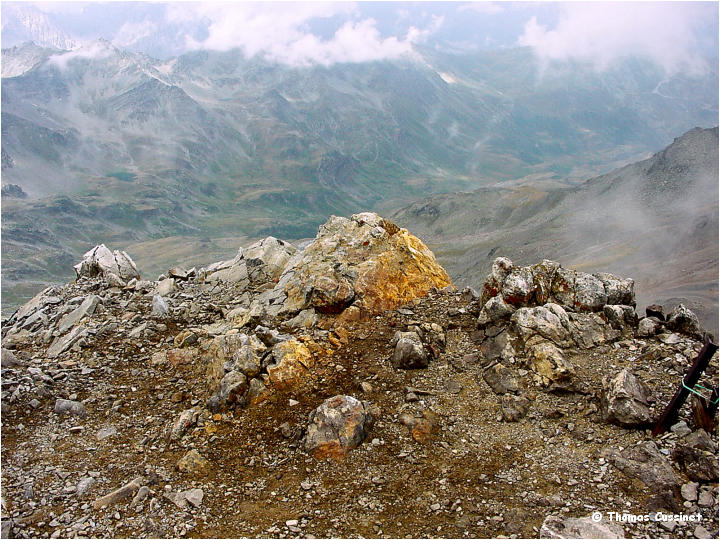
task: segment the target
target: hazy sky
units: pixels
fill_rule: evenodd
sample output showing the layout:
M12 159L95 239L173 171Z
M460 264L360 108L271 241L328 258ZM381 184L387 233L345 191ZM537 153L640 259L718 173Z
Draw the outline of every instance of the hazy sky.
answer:
M228 50L239 47L247 56L261 55L272 60L293 65L330 64L337 62L355 62L400 57L423 45L450 52L459 52L501 47L531 46L541 61L582 60L602 69L618 58L632 54L650 57L669 71L701 70L704 62L701 56L716 54L718 46L718 6L717 2L565 3L484 2L468 3L444 2L356 2L279 3L113 2L3 2L3 48L23 39L15 26L11 31L8 21L12 22L19 6L26 11L34 8L46 14L48 23L79 43L103 37L115 45L161 57L173 56L194 49Z

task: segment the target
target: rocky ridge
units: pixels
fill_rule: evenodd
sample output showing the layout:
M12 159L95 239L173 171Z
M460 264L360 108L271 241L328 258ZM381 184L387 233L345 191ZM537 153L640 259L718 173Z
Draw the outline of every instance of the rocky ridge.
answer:
M497 258L480 294L470 289L458 292L422 241L375 214L365 213L346 218L332 217L304 249L271 237L239 251L235 258L198 269L173 268L153 282L141 279L128 255L97 246L77 266L77 282L44 290L2 324L3 534L20 537L115 536L271 536L566 537L577 534L705 538L718 533L716 423L712 435L695 426L687 405L673 431L654 440L645 429L658 416L703 343L697 319L683 305L667 316L655 305L640 319L635 310L634 281L616 276L569 271L551 260L520 268L505 258ZM692 513L701 516L698 522L601 523L602 528L588 528L591 511ZM705 378L717 378L717 355Z

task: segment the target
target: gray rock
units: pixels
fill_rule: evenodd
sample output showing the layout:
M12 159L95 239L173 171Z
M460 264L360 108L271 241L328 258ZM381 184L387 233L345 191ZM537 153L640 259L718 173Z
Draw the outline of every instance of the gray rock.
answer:
M81 262L74 266L74 268L78 277L86 276L91 277L102 275L107 279L113 277L119 279L123 286L132 278L140 279L140 277L135 264L127 253L116 250L112 252L103 244L97 246L85 253Z
M426 368L429 364L429 356L423 344L419 335L415 332L403 332L397 331L394 336L390 344L395 346L391 361L396 368L409 369Z
M220 388L218 394L221 405L228 404L241 403L242 399L248 389L247 378L243 373L234 370L227 373L223 378L220 384Z
M511 320L513 329L523 342L527 342L532 336L539 335L562 348L570 347L573 343L569 333L570 320L566 311L560 305L549 303L544 305L531 308L520 308L512 315Z
M169 295L175 289L174 280L171 278L166 278L157 282L156 289L156 294L162 297Z
M4 368L23 367L26 363L21 362L11 350L2 347L1 352L1 367Z
M671 426L670 431L675 434L679 437L684 437L692 432L692 431L684 420L682 420Z
M135 508L139 506L148 496L150 494L150 490L148 486L141 486L138 490L131 502L130 507Z
M697 430L678 442L672 453L672 457L685 471L687 475L691 480L703 482L716 482L718 478L717 444L712 439L704 430Z
M69 349L78 341L87 335L87 329L83 326L76 326L68 333L66 335L57 337L50 346L47 351L48 358L54 359Z
M292 328L301 329L308 329L314 327L318 320L318 317L314 310L315 309L305 309L289 320L285 323L288 327Z
M639 337L650 337L655 335L659 333L662 328L662 324L659 320L652 317L647 317L640 320L638 324L637 332Z
M701 328L697 316L682 304L680 304L669 314L666 325L671 330L687 334L696 337L701 335Z
M518 392L519 388L518 382L511 369L499 363L483 371L482 376L485 381L495 394L501 395L509 392L514 393Z
M603 454L610 462L614 466L630 478L636 478L643 482L653 493L661 492L669 489L676 490L679 486L679 481L669 461L658 449L655 443L651 441L645 441L634 447L626 449L620 452L613 448L606 450Z
M605 379L603 383L603 394L601 398L601 408L604 420L625 427L633 427L645 425L650 419L650 411L648 399L649 391L648 387L630 371L627 367L611 380Z
M244 259L247 265L249 275L252 282L257 282L264 283L280 277L290 260L297 250L292 244L279 240L275 237L269 236L261 241L257 242L244 250Z
M632 306L620 305L605 305L603 308L603 313L613 327L623 331L627 331L633 328L637 325L638 318L634 308Z
M92 316L101 299L95 295L90 295L84 299L80 306L62 318L58 326L58 331L62 334L75 325L85 317Z
M689 482L681 485L681 494L684 500L693 502L698 499L698 490L699 484L696 482Z
M706 528L701 525L697 525L694 530L693 533L696 539L709 539L714 537L714 535L709 532Z
M166 302L160 294L154 294L152 301L152 309L151 316L158 318L166 318L169 314L169 308Z
M620 539L625 538L623 528L617 523L607 520L596 522L590 516L581 518L567 518L552 515L545 518L540 530L540 538L557 539L591 538L616 539Z
M607 340L607 331L613 329L605 323L601 316L596 313L574 313L570 315L570 334L572 339L580 349L589 349L601 344ZM609 338L619 337L619 332L614 331L614 336L611 332Z
M97 480L89 476L87 477L83 477L78 483L76 489L76 493L79 497L90 490Z
M360 445L366 437L371 426L372 418L365 405L354 397L339 395L328 399L310 414L309 423L304 441L305 449L319 458L333 457L340 458L352 449Z
M614 305L621 305L635 307L636 305L634 290L634 280L629 278L623 278L607 273L597 273L593 275L602 282L607 299L607 304Z
M57 398L54 408L54 413L62 415L67 414L81 418L85 418L87 414L86 410L83 404L77 401L74 401L61 398Z
M489 324L493 324L503 319L508 318L515 312L515 307L505 302L502 295L498 295L488 300L482 308L477 321L479 326L484 326Z
M201 506L204 497L204 493L202 489L198 488L195 488L182 492L182 494L185 498L193 507L198 508Z
M105 439L113 436L117 434L117 429L113 426L107 426L109 427L102 428L97 432L96 436L97 440L101 441Z
M708 489L703 489L698 498L698 506L701 507L708 508L713 506L715 502L712 492Z

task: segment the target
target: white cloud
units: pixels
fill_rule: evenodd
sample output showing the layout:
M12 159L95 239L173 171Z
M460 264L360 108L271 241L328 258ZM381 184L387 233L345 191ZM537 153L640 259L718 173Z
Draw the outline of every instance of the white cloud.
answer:
M472 2L470 3L461 5L459 8L460 11L473 11L485 15L494 15L504 11L504 9L499 3L495 2Z
M109 57L115 54L116 50L109 42L102 40L85 43L80 47L72 51L51 56L48 60L48 65L52 65L64 70L68 63L74 60L81 59L100 59Z
M168 8L167 18L171 22L185 22L189 19L208 21L208 37L200 41L188 37L188 47L196 49L228 50L239 47L247 57L261 55L271 60L292 65L329 64L341 62L361 62L395 58L412 53L412 44L424 39L431 30L421 30L411 27L405 36L382 36L374 19L352 20L358 15L354 4L342 3L253 3L183 4L177 3ZM331 38L323 39L309 31L308 24L312 19L329 18L339 14L350 19L337 29ZM436 26L442 22L434 19L432 24Z
M538 23L535 17L526 23L523 34L517 44L532 47L542 62L576 60L587 62L602 70L619 58L634 55L649 57L660 65L669 73L685 70L694 73L703 72L706 66L696 53L698 42L698 28L713 17L717 20L717 5L713 3L700 4L687 2L662 3L594 3L582 3L561 4L562 12L555 28L550 29Z
M146 19L140 22L127 22L116 32L116 36L113 41L114 44L120 47L125 47L130 46L140 40L151 36L159 30L158 25L154 22Z

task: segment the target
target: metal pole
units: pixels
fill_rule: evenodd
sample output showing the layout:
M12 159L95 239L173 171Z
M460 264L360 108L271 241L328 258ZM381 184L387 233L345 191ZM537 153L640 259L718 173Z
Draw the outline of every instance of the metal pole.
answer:
M706 333L704 336L704 345L686 376L672 399L669 403L652 431L652 435L656 436L665 432L677 419L680 409L687 398L690 392L687 388L693 388L697 383L708 365L712 357L718 349L718 345L712 342Z

